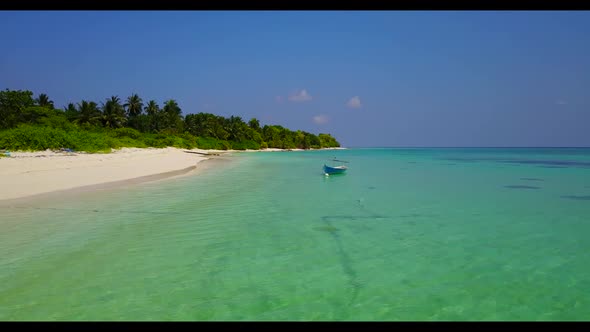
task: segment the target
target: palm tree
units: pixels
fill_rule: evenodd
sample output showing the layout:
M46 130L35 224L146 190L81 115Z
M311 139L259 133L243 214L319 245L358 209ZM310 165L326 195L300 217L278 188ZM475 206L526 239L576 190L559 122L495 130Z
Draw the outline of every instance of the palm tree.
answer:
M166 101L164 105L163 110L165 117L166 128L175 129L179 129L182 122L181 114L181 110L179 106L175 100L171 99Z
M38 96L38 98L34 100L36 102L38 106L45 107L52 109L54 108L54 103L49 98L46 94L43 93Z
M230 140L235 141L242 141L244 138L244 133L247 126L239 116L232 116L228 119L225 119L225 124L224 129L228 132Z
M160 117L160 110L158 105L156 101L152 100L150 100L145 108L145 112L146 112L148 117L149 127L150 132L157 132L161 127L159 119Z
M181 113L181 110L179 106L175 100L171 99L164 103L164 107L163 108L164 112L168 114L171 117L180 117Z
M131 117L135 117L141 114L142 112L143 104L142 100L137 94L133 94L127 98L127 102L124 105L127 111L128 116L131 118Z
M116 96L112 96L111 99L107 99L106 103L103 103L102 107L103 111L103 122L106 127L117 128L122 127L125 122L126 122L125 111L123 107L120 103L120 99Z
M257 131L261 131L259 119L253 118L248 122L249 127Z
M157 103L153 100L150 100L145 108L146 113L151 116L152 116L156 115L159 111L159 107Z
M83 100L78 105L77 116L76 123L81 124L92 124L90 125L98 124L102 117L100 110L98 109L98 105L94 102L90 102Z
M74 121L78 118L79 114L78 110L75 105L74 103L69 103L67 107L64 107L64 111L65 115L68 120L73 122Z

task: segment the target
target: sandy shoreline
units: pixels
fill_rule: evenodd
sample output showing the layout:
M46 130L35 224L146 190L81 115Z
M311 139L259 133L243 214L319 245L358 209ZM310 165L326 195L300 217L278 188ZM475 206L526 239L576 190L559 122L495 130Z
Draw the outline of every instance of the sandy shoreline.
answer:
M0 201L4 201L37 196L75 189L85 188L92 189L159 180L166 178L192 173L198 164L206 160L219 157L215 156L241 151L205 150L196 149L190 150L171 148L155 149L124 148L108 154L67 153L47 151L29 152L11 152L11 158L0 158ZM268 149L264 150L253 150L244 152L263 152L288 151L279 149Z
M204 155L185 153L182 149L167 148L163 149L122 149L109 154L77 154L57 153L49 151L31 152L11 152L11 158L0 158L0 200L7 200L82 187L143 178L148 182L152 176L188 169L207 159ZM176 176L173 172L169 176Z

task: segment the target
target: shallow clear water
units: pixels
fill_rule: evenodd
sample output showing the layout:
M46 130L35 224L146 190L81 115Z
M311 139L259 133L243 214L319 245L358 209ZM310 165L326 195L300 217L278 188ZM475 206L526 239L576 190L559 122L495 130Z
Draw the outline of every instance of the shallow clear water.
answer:
M245 153L236 155L233 162L198 175L130 187L0 207L0 320L586 320L590 319L590 149L353 149L349 150L278 153ZM348 175L324 177L321 167L326 159L334 157L350 161Z

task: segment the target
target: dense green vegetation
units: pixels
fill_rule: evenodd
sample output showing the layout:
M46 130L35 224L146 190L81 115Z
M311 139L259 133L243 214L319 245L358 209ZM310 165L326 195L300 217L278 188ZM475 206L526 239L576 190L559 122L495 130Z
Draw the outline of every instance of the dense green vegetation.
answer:
M13 150L38 150L68 148L78 151L97 152L109 152L112 148L133 147L168 147L235 150L270 148L293 149L298 148L305 149L316 148L339 147L339 143L331 135L322 133L318 135L299 130L293 131L278 125L261 125L257 119L253 118L246 123L240 117L234 116L227 118L208 113L189 114L183 117L181 109L175 100L165 101L162 109L154 99L146 103L136 94L129 96L124 102L114 95L100 104L92 101L83 100L76 104L71 103L62 109L56 109L47 95L41 94L35 99L31 91L13 90L0 91L0 149Z

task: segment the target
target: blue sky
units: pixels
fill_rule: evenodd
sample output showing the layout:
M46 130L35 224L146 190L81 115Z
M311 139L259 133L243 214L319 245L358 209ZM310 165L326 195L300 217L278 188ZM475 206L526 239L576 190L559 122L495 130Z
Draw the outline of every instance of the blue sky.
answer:
M114 11L0 12L0 30L4 31L0 56L0 89L30 89L37 94L46 92L58 107L85 99L100 102L114 94L124 98L136 92L146 101L153 99L161 103L170 97L178 101L184 114L201 112L259 118L263 124L280 124L292 129L332 133L345 146L590 146L590 12L430 11L263 11Z

